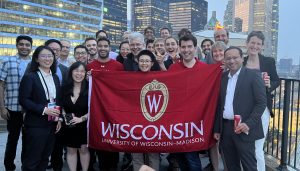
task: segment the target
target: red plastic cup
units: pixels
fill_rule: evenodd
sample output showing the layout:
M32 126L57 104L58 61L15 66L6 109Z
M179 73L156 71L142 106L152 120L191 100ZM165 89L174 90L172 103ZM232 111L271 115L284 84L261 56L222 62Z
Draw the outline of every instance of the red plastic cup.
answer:
M60 111L61 109L61 107L59 106L55 106L54 109L56 109Z
M235 130L237 126L241 123L241 116L239 115L234 115L234 130Z

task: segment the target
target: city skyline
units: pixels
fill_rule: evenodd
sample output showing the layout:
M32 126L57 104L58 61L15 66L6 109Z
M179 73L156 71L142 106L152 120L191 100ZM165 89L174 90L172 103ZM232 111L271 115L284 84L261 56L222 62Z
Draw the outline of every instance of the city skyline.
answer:
M298 8L299 6L300 8L300 1L288 1L284 3L282 2L284 1L279 1L279 16L278 43L278 47L277 62L281 59L292 58L293 60L293 64L295 64L299 65L300 61L300 59L299 61L300 55L297 50L297 45L300 38L299 34L292 35L293 31L296 29L300 28L300 24L297 17L300 16L300 12ZM217 11L217 18L223 25L223 18L226 7L228 0L208 0L208 20L211 16L212 11Z

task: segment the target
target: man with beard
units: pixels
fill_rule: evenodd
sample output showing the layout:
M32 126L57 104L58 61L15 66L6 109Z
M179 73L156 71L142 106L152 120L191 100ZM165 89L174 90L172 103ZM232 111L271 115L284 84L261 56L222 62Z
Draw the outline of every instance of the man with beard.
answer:
M93 61L87 65L87 67L89 71L95 69L93 70L110 71L123 71L123 67L122 64L116 61L109 58L110 46L110 42L107 38L103 37L100 37L97 41L98 58ZM117 170L117 166L119 161L119 153L117 152L112 152L100 150L95 150L98 157L99 165L101 171L112 171ZM90 168L93 168L94 161L90 161Z
M84 43L86 47L88 50L89 55L88 62L89 63L91 63L93 60L98 58L97 47L97 40L94 38L90 37L85 39L85 43Z
M224 42L228 47L229 45L228 46L229 38L229 34L228 30L224 29L217 29L216 31L215 29L214 36L215 41L220 41Z
M15 170L16 168L14 161L16 155L16 151L19 137L23 123L23 116L22 109L18 101L19 93L19 85L22 78L24 74L28 64L31 60L30 54L32 49L32 38L28 36L21 35L16 38L16 47L18 52L16 56L9 57L5 59L1 65L0 74L0 105L1 117L7 120L7 126L8 134L6 148L4 158L4 164L6 170Z
M201 43L201 48L202 52L201 55L201 59L199 59L203 62L208 63L208 59L210 59L210 54L211 48L214 43L212 40L208 39L204 39Z
M94 69L108 71L122 71L123 69L123 65L118 62L109 58L109 53L111 49L110 46L110 40L104 37L100 37L97 42L98 58L92 62L87 65L88 69L89 70Z
M99 38L104 38L102 37L109 39L109 36L105 30L100 30L96 32L96 37L97 41ZM113 51L110 51L109 54L109 58L116 60L116 58L118 55L119 54Z

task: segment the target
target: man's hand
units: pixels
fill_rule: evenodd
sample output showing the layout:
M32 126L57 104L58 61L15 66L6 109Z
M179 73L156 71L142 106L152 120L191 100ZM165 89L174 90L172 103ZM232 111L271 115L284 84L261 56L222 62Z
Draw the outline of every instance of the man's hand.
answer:
M6 120L8 120L10 116L10 115L8 111L5 107L1 107L0 113L2 118Z
M220 133L214 133L214 137L218 142L220 139Z
M245 123L241 123L236 127L235 132L237 134L243 133L248 134L249 132L249 128L247 124Z

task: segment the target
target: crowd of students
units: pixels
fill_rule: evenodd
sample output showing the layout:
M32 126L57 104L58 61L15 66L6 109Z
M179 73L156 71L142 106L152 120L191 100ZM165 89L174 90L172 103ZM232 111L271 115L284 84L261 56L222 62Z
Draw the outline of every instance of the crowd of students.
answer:
M144 72L161 71L172 72L194 68L200 68L205 65L219 63L224 73L221 84L228 93L224 96L220 96L213 136L219 141L215 146L208 150L211 164L206 169L219 171L219 163L222 159L224 170L234 171L241 170L241 164L244 171L265 170L263 146L267 131L270 116L274 115L272 111L272 92L279 84L279 79L276 71L275 60L261 55L265 36L259 31L254 31L249 34L246 42L247 52L246 57L238 47L230 47L229 34L225 29L215 30L214 36L215 40L205 39L198 45L197 40L188 29L182 29L175 38L169 28L160 28L160 37L156 37L153 27L147 27L143 33L133 32L124 32L123 40L120 44L118 53L111 51L111 44L105 31L100 29L94 37L86 38L82 44L74 47L74 56L70 56L71 44L68 40L49 39L43 45L36 48L31 56L33 38L22 34L16 38L17 55L5 58L1 64L0 71L0 101L1 117L7 120L8 134L4 162L6 170L16 170L14 162L16 154L16 149L21 129L23 142L21 159L23 171L41 171L50 168L56 171L62 170L63 164L63 152L65 147L67 164L71 171L82 170L93 170L97 161L100 171L125 170L145 170L149 169L159 170L160 164L160 153L125 153L119 162L120 153L87 148L88 93L88 82L87 78L90 74L90 70L115 71L131 71ZM174 170L179 169L193 171L203 170L198 151L182 153L170 154L168 158L170 164L169 169ZM229 97L230 91L233 95L241 78L245 76L251 86L258 87L264 85L262 89L245 86L252 90L244 96L254 100L245 101L242 106L248 106L247 110L235 108L235 99L237 95ZM233 124L231 116L240 112L245 114L245 119L234 133L224 131ZM235 82L229 87L230 78L236 78ZM258 79L253 71L263 73Z

